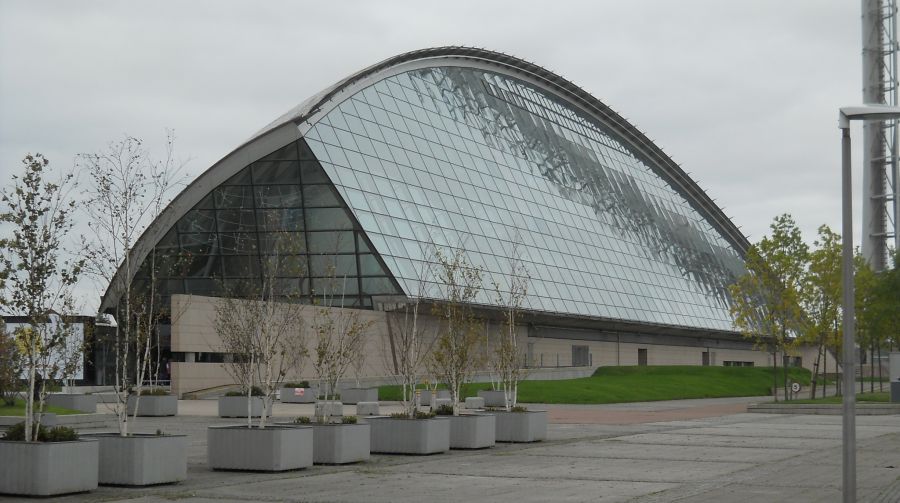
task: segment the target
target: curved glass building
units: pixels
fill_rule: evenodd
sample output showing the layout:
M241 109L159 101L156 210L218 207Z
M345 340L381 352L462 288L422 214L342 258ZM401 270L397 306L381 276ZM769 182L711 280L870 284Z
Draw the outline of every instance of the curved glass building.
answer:
M290 231L303 245L290 255L304 273L279 279L284 294L314 296L334 274L343 279L342 306L373 311L380 297L420 297L440 303L443 287L431 273L436 249L463 249L469 262L484 269L484 285L507 289L513 261L522 262L532 279L525 305L530 317L529 349L543 341L573 340L635 344L706 348L703 362L710 363L710 346L751 353L753 349L732 330L727 287L742 272L747 240L715 204L661 149L609 107L568 81L536 65L503 54L472 48L444 47L401 54L356 73L286 113L198 177L169 206L140 239L134 257L142 262L154 251L158 267L157 289L164 295L221 296L232 285L258 281L267 256L274 253L274 235ZM174 361L188 363L216 359L179 351L177 336L167 343ZM489 313L497 296L488 288L476 301ZM103 310L113 309L121 293L111 288L104 297ZM147 267L130 279L137 288L147 287ZM573 349L565 364L584 363Z

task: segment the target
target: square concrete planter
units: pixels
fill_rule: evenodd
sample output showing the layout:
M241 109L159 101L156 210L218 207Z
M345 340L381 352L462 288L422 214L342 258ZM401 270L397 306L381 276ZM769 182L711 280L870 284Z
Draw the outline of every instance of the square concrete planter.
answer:
M359 402L378 402L378 387L374 388L345 388L341 390L341 401L346 404L356 404Z
M292 470L306 468L313 465L313 455L314 433L311 427L269 425L264 429L241 426L210 426L207 430L207 445L208 465L215 470L267 471L271 472Z
M317 388L306 388L282 387L280 391L280 401L283 403L315 403L318 392Z
M218 399L218 413L219 417L242 417L246 418L248 412L247 403L248 397L244 396L223 396ZM263 398L258 396L250 397L251 402L251 417L260 417L263 409Z
M74 394L51 394L47 396L46 403L50 405L78 411L86 413L96 413L98 397L94 395Z
M96 439L99 444L99 484L106 485L143 486L173 483L185 480L187 472L187 435L162 435L140 434L123 437L115 433L86 435L92 439Z
M364 461L370 459L370 424L312 424L314 435L313 462L317 464L344 464Z
M404 419L381 416L366 418L371 426L371 453L401 454L414 454L421 455L447 452L450 447L450 422L445 418L419 419Z
M484 398L484 407L506 407L504 391L500 390L499 391L493 390L480 390L478 393L478 397Z
M430 406L432 403L432 390L422 390L420 396L420 405L426 406ZM450 391L448 390L439 389L437 392L437 398L442 398L451 399Z
M90 491L98 487L98 460L99 448L98 441L87 439L69 442L40 442L0 441L0 494L36 496L50 496L71 493Z
M492 447L495 445L496 425L496 420L494 415L490 414L470 414L472 415L446 416L449 420L450 424L450 449L478 449Z
M137 415L143 417L154 417L173 416L177 415L178 405L177 396L171 395L141 395L139 401L137 396L128 396L127 409L129 415L134 415L135 411L135 404L137 404Z
M496 418L496 442L533 442L545 440L547 436L547 411L508 412L504 411L494 412Z
M340 401L316 401L314 408L314 417L321 417L326 414L330 417L341 418L343 415L343 403Z

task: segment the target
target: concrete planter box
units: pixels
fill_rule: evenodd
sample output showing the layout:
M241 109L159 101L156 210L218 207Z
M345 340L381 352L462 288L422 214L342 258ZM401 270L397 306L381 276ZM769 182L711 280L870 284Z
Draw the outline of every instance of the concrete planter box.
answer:
M304 388L282 387L280 391L280 401L283 403L315 403L318 392L317 388Z
M346 404L356 404L360 402L378 402L378 388L345 388L341 390L341 401Z
M330 417L334 417L339 418L343 416L343 403L340 401L316 401L314 409L314 417L323 417L326 413Z
M356 407L357 416L376 416L380 415L380 407L378 402L357 402Z
M450 422L450 449L478 449L492 447L495 445L496 425L496 420L494 415L490 414L475 414L471 415L446 416Z
M312 427L270 425L263 429L240 426L210 426L207 430L207 455L210 468L219 470L267 471L271 472L292 470L310 467L313 463L313 450L314 436Z
M401 454L416 454L420 455L447 452L450 447L450 422L445 418L421 419L404 419L381 416L366 419L371 426L371 453Z
M173 416L177 415L178 405L177 397L173 395L141 395L139 401L137 396L129 396L127 404L127 413L134 416L135 410L135 404L137 404L137 415L143 417L154 417Z
M219 417L242 417L246 418L248 410L247 405L247 401L248 397L244 396L221 396L218 401L218 411ZM251 399L251 417L260 417L263 409L263 398L258 396L254 396L249 398Z
M173 483L185 480L187 472L187 435L161 435L139 434L123 437L114 433L88 435L89 438L96 439L99 444L99 483L103 485L143 486Z
M464 402L466 409L483 409L485 406L485 401L483 397L467 397Z
M478 397L484 398L484 407L505 407L506 405L504 391L486 390L478 391Z
M314 436L313 461L316 464L344 464L364 461L370 459L370 424L313 424Z
M422 390L420 396L420 405L426 406L430 406L432 403L432 390ZM437 398L441 398L450 399L450 391L448 390L439 389L437 392Z
M75 410L86 413L96 413L98 397L93 395L73 394L51 394L47 396L46 403L49 405Z
M34 442L0 441L0 494L36 496L50 496L71 493L90 491L98 487L98 464L99 446L95 440L81 440L69 442Z
M496 415L496 442L533 442L545 440L547 436L547 411L510 412L502 411L493 413Z

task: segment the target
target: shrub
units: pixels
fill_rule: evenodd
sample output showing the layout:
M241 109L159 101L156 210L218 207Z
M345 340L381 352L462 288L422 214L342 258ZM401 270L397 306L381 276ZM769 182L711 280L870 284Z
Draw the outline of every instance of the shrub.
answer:
M358 421L356 416L343 416L342 419L342 424L357 424Z
M294 421L295 424L310 424L311 422L311 418L306 416L298 416Z
M442 404L438 406L434 412L436 415L453 415L453 407L450 405L446 404Z
M262 389L257 386L253 386L251 389L251 396L264 396L265 394ZM247 394L246 390L242 390L240 391L230 391L224 394L226 396L246 396Z
M341 400L341 395L339 394L334 394L330 396L327 399L337 401ZM316 397L319 400L326 400L326 396L324 395L320 395Z
M434 418L436 414L434 412L430 412L416 411L414 419L429 419ZM397 413L392 413L390 417L400 419L410 419L408 415L404 412L395 412Z
M310 386L308 381L301 381L297 382L290 382L282 383L281 387L286 388L309 388Z
M519 413L528 411L527 410L527 408L523 406L515 406L510 409L510 412L519 412Z
M40 424L37 439L40 442L55 442L74 441L78 439L78 434L74 429L63 426L54 427L49 429ZM25 441L25 423L21 422L11 427L6 433L5 440L18 441ZM35 423L35 427L39 426Z

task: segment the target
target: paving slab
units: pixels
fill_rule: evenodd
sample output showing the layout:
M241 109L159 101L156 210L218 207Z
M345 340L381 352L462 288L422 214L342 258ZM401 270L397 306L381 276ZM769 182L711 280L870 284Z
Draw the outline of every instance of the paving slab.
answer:
M177 485L142 488L102 487L91 493L54 499L61 502L124 501L147 503L182 500L194 503L220 503L256 501L336 501L355 502L488 501L524 503L535 501L625 501L644 503L680 501L731 502L777 501L812 502L839 500L841 475L840 417L821 416L710 412L744 402L738 398L608 406L545 406L549 410L577 411L583 423L556 423L549 426L548 441L534 444L504 444L482 451L457 451L426 457L377 455L361 465L316 467L295 472L273 473L213 472L206 465L206 428L211 425L243 423L239 420L215 418L215 401L180 401L179 416L168 418L138 418L132 431L162 431L188 434L188 480ZM900 415L857 417L859 501L896 501L900 483ZM309 404L275 405L276 420L286 420L313 412Z

